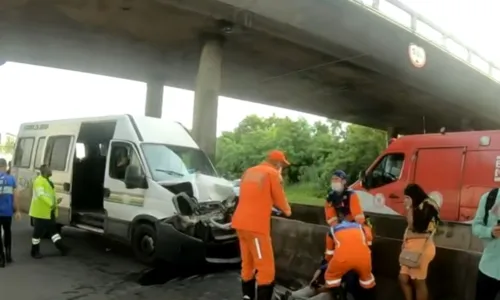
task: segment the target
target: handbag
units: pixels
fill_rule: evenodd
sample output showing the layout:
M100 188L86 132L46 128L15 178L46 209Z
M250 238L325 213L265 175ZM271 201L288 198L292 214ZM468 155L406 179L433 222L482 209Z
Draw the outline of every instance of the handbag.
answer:
M434 231L428 235L420 251L411 250L403 248L401 252L399 258L399 264L410 268L419 268L421 263L421 258L426 246L427 246L428 241L433 237L434 233ZM407 241L409 239L407 234L408 232L408 228L405 232L403 243Z

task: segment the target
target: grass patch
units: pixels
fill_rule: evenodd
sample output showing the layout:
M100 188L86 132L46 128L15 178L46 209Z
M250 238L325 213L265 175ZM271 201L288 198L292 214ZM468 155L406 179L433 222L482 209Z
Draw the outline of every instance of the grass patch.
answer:
M325 201L324 197L320 197L317 195L321 194L317 187L313 184L309 183L303 183L305 184L300 184L285 186L285 192L287 196L288 201L291 203L304 204L308 205L323 206Z

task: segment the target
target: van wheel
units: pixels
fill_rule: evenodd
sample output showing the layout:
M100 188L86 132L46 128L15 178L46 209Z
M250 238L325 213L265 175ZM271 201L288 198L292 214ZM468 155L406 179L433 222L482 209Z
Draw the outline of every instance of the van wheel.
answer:
M133 252L135 256L140 262L149 265L153 264L157 261L155 245L156 247L156 232L152 225L146 224L139 224L134 227L131 243Z

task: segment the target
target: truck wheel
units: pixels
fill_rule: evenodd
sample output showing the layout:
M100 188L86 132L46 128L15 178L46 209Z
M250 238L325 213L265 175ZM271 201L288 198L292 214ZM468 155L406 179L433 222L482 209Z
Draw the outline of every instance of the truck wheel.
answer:
M156 232L152 225L148 224L139 224L134 227L131 241L132 249L136 258L142 263L149 265L153 264L157 261L156 250L155 248L156 244Z

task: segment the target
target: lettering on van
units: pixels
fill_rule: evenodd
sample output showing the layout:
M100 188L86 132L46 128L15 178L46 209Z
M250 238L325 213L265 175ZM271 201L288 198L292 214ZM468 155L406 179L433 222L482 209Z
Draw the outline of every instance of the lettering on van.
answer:
M500 156L497 156L496 158L495 165L494 178L494 182L500 182Z
M26 130L44 130L48 129L49 125L50 124L32 124L28 125L25 125L23 129Z

